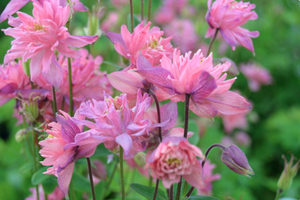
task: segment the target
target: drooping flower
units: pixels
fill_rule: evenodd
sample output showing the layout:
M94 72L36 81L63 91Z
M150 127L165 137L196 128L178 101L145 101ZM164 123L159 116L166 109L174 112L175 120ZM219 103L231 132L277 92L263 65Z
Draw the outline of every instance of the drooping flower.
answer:
M63 116L57 114L56 118L57 122L53 122L49 124L50 129L46 130L49 135L45 140L38 142L43 147L40 151L41 156L45 158L44 161L41 161L41 164L45 166L50 166L44 174L52 174L58 177L58 184L64 195L68 195L68 189L72 176L74 168L75 162L79 159L83 157L89 157L93 155L100 140L96 141L92 139L87 138L84 144L79 145L74 145L75 139L79 134L83 132L83 125L77 125L71 117L67 113L60 111ZM83 116L81 116L76 113L74 117L79 120L83 120Z
M205 184L202 187L198 188L197 188L199 196L200 195L211 195L212 191L212 182L221 178L221 175L219 174L213 174L213 169L215 168L215 164L210 163L209 159L208 161L207 159L206 161L203 168L202 167L203 173L203 180Z
M63 79L62 70L57 61L55 54L55 50L68 57L79 57L80 55L77 51L69 48L70 47L81 47L96 41L98 37L96 36L74 36L69 34L66 27L64 27L69 18L70 8L69 6L61 6L57 0L52 0L48 1L44 1L42 6L37 0L33 4L33 17L21 12L17 12L18 18L9 20L9 24L15 28L8 28L4 30L4 33L15 38L12 42L12 47L5 56L4 63L6 63L19 57L24 61L31 59L30 64L30 70L31 80L34 82L41 73L49 83L57 88L58 88Z
M135 26L134 32L130 33L125 25L121 25L121 34L109 32L106 33L106 35L113 43L117 52L124 57L130 60L130 68L136 68L136 62L139 52L143 55L149 60L151 64L155 66L160 64L160 60L164 55L169 57L172 56L173 48L170 42L172 37L164 38L162 37L164 33L158 27L154 27L150 29L151 22L144 26L144 22L141 22L136 28Z
M47 195L47 199L50 200L62 200L64 199L64 195L60 188L58 187L56 187L52 193ZM32 194L33 195L26 198L24 199L27 200L37 200L36 188L30 188L30 191ZM45 200L45 196L44 191L42 185L39 185L38 187L39 195L39 199L41 200Z
M165 188L170 188L172 184L180 182L181 175L191 186L198 188L204 186L202 175L202 168L199 161L197 160L197 156L203 160L204 156L199 148L189 143L188 140L182 137L165 137L156 149L152 152L148 149L147 156L147 162L151 172L151 176L161 180Z
M244 25L248 20L254 20L258 17L255 11L251 10L255 8L255 4L250 4L249 2L243 3L245 2L238 2L234 0L216 0L212 5L212 0L208 0L208 10L206 16L206 20L209 24L209 28L206 34L206 37L213 37L217 29L219 29L221 34L226 42L231 46L234 51L237 45L240 44L254 53L254 49L253 44L251 38L255 38L259 36L259 31L254 31L250 32L250 31L240 26Z
M7 5L3 12L1 14L0 19L0 23L7 19L10 16L18 11L23 7L30 1L34 1L32 0L11 0ZM78 0L71 0L70 2L72 5L73 10L77 11L81 11L83 12L89 10ZM61 6L65 6L67 0L60 0L59 2ZM43 4L45 0L36 0L41 4Z
M268 85L272 83L272 77L267 69L264 68L258 65L257 65L249 63L247 64L242 64L240 67L241 72L244 74L248 81L248 83L250 90L255 92L260 90L261 85Z
M161 59L161 67L154 67L145 59L144 64L139 67L137 71L147 80L163 90L166 95L164 96L167 100L169 98L173 101L185 101L185 94L189 94L191 99L190 105L190 109L196 114L203 117L214 117L218 112L222 114L235 114L251 109L250 105L243 97L236 93L228 91L236 78L225 80L227 76L226 71L230 68L230 63L220 64L214 67L212 63L212 53L206 59L202 54L200 50L190 59L191 52L185 54L185 56L181 56L180 51L174 50L173 61L165 56Z
M98 137L105 138L104 146L114 152L118 152L119 144L124 150L125 156L130 159L137 152L144 151L146 148L146 143L141 138L145 133L146 135L151 127L151 124L149 120L144 118L144 113L151 104L151 98L146 94L142 95L140 90L137 95L137 99L136 104L133 108L129 108L126 94L122 94L120 97L113 98L106 94L104 101L97 101L95 100L83 102L77 112L95 122L87 120L77 120L77 123L83 124L91 129L89 133L96 141ZM82 142L78 140L78 145Z

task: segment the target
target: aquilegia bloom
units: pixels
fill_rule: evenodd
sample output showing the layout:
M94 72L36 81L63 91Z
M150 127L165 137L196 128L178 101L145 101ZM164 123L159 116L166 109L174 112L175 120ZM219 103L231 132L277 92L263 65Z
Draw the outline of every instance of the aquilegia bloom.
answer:
M250 4L249 2L243 3L245 2L237 2L233 0L216 0L211 6L212 0L208 0L208 10L206 16L206 20L209 24L209 28L206 34L206 37L212 37L215 33L216 29L219 29L221 34L225 40L232 48L234 51L236 44L240 44L254 53L254 49L253 44L251 38L255 38L259 36L259 31L253 31L251 32L245 28L239 27L245 24L249 20L254 20L258 17L255 11L251 10L255 8L255 4Z
M182 137L166 137L152 153L150 150L147 153L147 162L151 172L151 176L158 179L161 179L163 184L166 189L170 188L172 184L180 182L181 175L191 186L198 188L203 187L204 183L202 177L202 168L200 163L197 159L197 156L203 160L204 156L199 148L189 143L188 140Z
M42 73L49 83L57 88L58 88L63 78L62 70L57 61L55 54L55 50L68 57L79 57L80 54L75 50L70 49L69 47L82 47L88 44L90 44L96 41L98 37L96 36L73 36L68 33L66 27L64 27L69 18L70 10L70 6L60 6L58 0L44 1L42 6L37 0L33 4L33 17L21 12L17 12L18 18L10 19L8 23L15 28L8 28L4 30L4 33L15 38L12 42L12 47L5 56L4 63L6 63L19 57L24 61L31 59L30 66L31 81L35 81L38 76Z
M171 98L172 101L185 101L185 94L190 94L191 101L190 108L193 112L199 116L206 117L214 117L219 112L223 114L234 114L251 109L250 105L243 97L236 93L228 91L236 78L225 80L228 74L224 73L230 68L230 63L220 64L214 67L212 63L212 53L207 58L203 56L200 50L190 59L191 51L183 56L180 55L180 51L175 50L173 56L173 62L165 56L161 59L161 67L153 67L144 57L144 65L140 65L137 71L148 80L160 88L166 93L165 98Z

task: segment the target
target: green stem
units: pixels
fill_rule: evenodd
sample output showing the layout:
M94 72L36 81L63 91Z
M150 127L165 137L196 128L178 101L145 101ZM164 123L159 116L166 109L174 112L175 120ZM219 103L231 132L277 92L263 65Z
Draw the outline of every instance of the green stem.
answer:
M169 192L169 200L173 200L173 185L171 185Z
M157 179L156 182L155 190L153 198L153 200L155 200L157 195L159 184L159 179Z
M69 87L69 112L70 116L73 116L73 92L72 77L72 72L71 59L72 58L68 57L68 71Z
M105 198L106 192L107 192L112 181L115 173L118 166L118 162L117 162L114 167L113 171L107 184L104 190L101 198L99 199L103 200Z
M212 47L212 45L214 41L215 40L219 30L219 28L217 28L213 37L209 45L208 52L207 50L207 55L205 56L208 56Z
M121 186L122 200L125 200L125 191L124 176L123 161L123 149L121 145L120 148L120 153L119 151L120 157L120 168Z
M189 106L190 98L190 94L185 94L185 115L184 130L184 138L187 138L188 129L189 113Z
M89 45L90 49L90 54L93 56L95 56L94 49L94 43L93 43Z
M152 176L150 176L149 181L149 186L152 187L152 184L153 180Z
M34 170L34 174L37 170L37 166L36 157L36 153L35 138L35 134L34 127L32 124L32 129L33 141L32 146L33 144L33 154ZM39 190L38 185L35 187L36 189L37 200L41 199L39 197Z
M150 0L149 0L148 9L148 17L147 21L150 21L151 13L151 5L152 1Z
M182 182L182 178L181 176L180 181L177 186L176 196L175 199L178 200L180 199L181 188Z
M90 184L92 192L93 200L96 200L96 197L94 187L93 179L92 170L90 158L86 158L87 161L89 174Z
M278 189L276 195L275 200L279 200L280 197L283 191L281 190L283 189Z
M52 86L52 90L53 100L53 111L54 117L56 115L57 111L57 105L56 92L54 86Z
M131 33L133 33L133 26L134 28L133 21L133 5L132 0L130 0L130 8L131 22Z
M145 20L144 19L144 0L141 0L141 21Z

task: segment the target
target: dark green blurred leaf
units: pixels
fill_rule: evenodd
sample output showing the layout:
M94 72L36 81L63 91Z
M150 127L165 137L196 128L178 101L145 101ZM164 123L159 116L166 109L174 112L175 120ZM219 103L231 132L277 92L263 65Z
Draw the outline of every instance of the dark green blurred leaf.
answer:
M32 170L33 168L33 162L28 162L26 163L19 168L19 171L22 173L26 173Z
M187 199L191 200L220 200L217 198L209 196L195 195L196 196L192 196Z
M107 61L103 61L103 64L105 64L115 67L117 71L121 69L122 69L122 67L114 63Z
M78 173L79 172L74 171L72 179L73 186L75 191L90 192L91 190L90 185L90 181L89 183L88 178L83 176Z
M188 130L193 132L194 133L192 137L190 139L189 137L189 142L194 145L197 145L199 141L200 137L199 136L199 127L197 123L193 120L189 120L188 125L188 127L189 125Z
M131 188L138 193L143 196L147 198L148 199L152 199L154 194L155 188L153 187L146 186L138 184L133 183L133 184L130 185ZM158 189L157 195L156 199L159 200L167 200L166 196L165 198L165 193L160 189Z
M57 178L54 176L49 177L51 178L44 180L46 181L43 181L42 185L44 190L46 194L51 194L55 189L58 185L57 182Z
M37 185L42 183L46 180L49 179L52 175L43 174L47 169L49 167L43 167L41 168L36 172L33 174L31 181L33 185Z

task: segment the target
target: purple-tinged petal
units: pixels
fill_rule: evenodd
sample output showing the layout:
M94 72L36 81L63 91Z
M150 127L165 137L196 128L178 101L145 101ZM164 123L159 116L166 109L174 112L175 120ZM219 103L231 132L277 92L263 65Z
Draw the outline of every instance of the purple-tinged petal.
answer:
M137 69L139 70L143 70L152 69L153 67L151 63L141 54L139 54L137 60Z
M50 64L49 69L50 70L46 71L46 67L45 69L44 67L42 73L44 77L51 85L55 87L55 89L58 89L63 79L63 73L62 69L58 63L55 59L54 56L51 63Z
M105 36L106 36L110 39L113 44L118 43L124 47L122 48L126 48L127 50L126 45L123 39L121 34L112 32L105 32Z
M216 81L215 81L213 76L211 76L208 72L204 71L202 71L202 72L198 79L197 78L194 84L193 90L191 92L191 96L192 94L195 99L202 98L204 98L211 94L213 90L217 88L217 86Z
M69 37L65 40L64 41L67 46L72 47L82 47L88 44L91 44L95 42L98 38L98 36L83 36L73 35L69 35Z
M178 112L177 111L177 103L172 101L166 104L161 107L161 121L163 122L169 120L170 120L168 124L162 128L164 129L162 130L168 130L174 127L177 121Z
M0 23L7 19L7 18L15 13L27 4L30 0L11 0L7 5L2 13L0 17Z
M204 100L202 99L198 100L193 98L193 96L192 96L190 101L190 105L189 108L197 115L202 117L211 118L215 116L218 112L214 107Z
M128 154L130 151L132 147L132 140L130 136L126 133L124 133L120 135L115 138L116 143L117 143L122 146L123 150L124 148L125 155L129 155Z
M108 75L107 76L112 86L118 90L119 90L125 93L132 94L136 94L138 89L141 88L143 88L143 84L142 84L141 80L132 74L133 73L137 73L136 72L132 72L132 73L123 71L117 71L119 72L114 72Z
M66 197L68 196L68 191L70 182L73 174L75 163L73 162L71 163L63 170L58 174L58 184L60 188Z
M10 94L14 92L15 92L16 89L18 89L18 85L15 83L9 83L7 84L3 87L0 89L0 94Z

